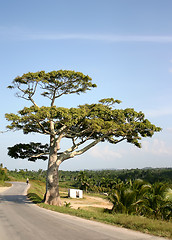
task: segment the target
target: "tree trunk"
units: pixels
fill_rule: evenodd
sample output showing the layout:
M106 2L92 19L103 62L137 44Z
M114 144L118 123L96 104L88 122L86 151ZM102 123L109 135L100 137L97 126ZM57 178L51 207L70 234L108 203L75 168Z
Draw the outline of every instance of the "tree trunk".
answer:
M60 196L59 191L59 181L58 170L59 166L57 164L57 149L58 149L54 139L53 136L50 140L50 152L48 166L47 172L46 187L46 192L44 200L45 203L50 205L54 205L61 206Z
M53 159L58 157L54 156L50 156L47 172L46 189L45 199L45 203L51 205L55 205L60 206L61 204L59 190L59 182L58 171L58 167L55 160L54 162Z

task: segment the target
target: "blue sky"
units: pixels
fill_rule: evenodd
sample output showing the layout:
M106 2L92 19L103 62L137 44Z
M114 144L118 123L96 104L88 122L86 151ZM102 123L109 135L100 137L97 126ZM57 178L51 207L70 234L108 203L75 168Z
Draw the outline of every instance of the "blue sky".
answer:
M157 133L150 139L142 139L142 149L138 149L130 144L122 143L113 146L105 143L98 145L93 149L81 156L67 161L61 165L61 169L68 170L89 169L122 168L165 167L172 167L172 46L172 17L171 13L172 5L172 0L89 0L85 1L77 0L48 0L25 1L17 0L0 1L0 96L1 102L0 121L1 131L5 130L6 123L4 113L16 112L29 103L15 97L14 92L6 88L16 76L29 72L34 72L42 70L49 71L63 69L79 71L89 75L97 85L96 89L79 96L68 96L58 100L57 105L67 107L76 106L80 104L96 102L100 99L110 97L121 100L120 108L131 107L138 111L143 111L152 123L163 128L162 133ZM7 147L20 142L39 141L48 142L48 138L37 135L24 135L19 132L8 132L0 135L0 150L1 156L0 160L8 169L23 168L32 169L47 168L47 162L40 161L33 163L23 160L12 160L7 155ZM66 141L62 144L66 146Z

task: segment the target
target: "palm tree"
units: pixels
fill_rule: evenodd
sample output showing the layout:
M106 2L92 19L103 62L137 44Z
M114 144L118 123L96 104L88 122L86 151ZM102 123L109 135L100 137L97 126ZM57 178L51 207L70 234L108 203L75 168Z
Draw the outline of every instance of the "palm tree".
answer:
M139 214L140 210L140 206L143 202L143 198L146 193L150 190L151 186L140 179L138 179L133 182L130 179L129 181L125 183L121 181L118 181L114 187L115 190L111 193L109 198L110 200L113 204L113 212L127 213L128 214L134 213Z
M79 183L80 186L79 186L81 189L86 191L87 192L90 185L90 179L87 175L85 171L80 171L78 175L78 179Z
M133 190L135 194L135 199L133 203L133 204L135 207L135 211L133 211L137 214L140 214L140 206L143 202L144 200L144 196L150 191L151 187L151 185L146 183L144 180L140 179L136 179L133 183L130 181L132 191Z
M158 219L169 220L172 216L172 202L167 199L165 197L168 186L166 184L159 182L156 183L152 185L150 193L147 193L144 197L143 201L141 205L141 213L144 215Z
M129 214L133 212L133 202L135 199L135 194L133 190L129 188L126 187L126 183L125 185L122 181L121 183L116 185L116 189L109 195L109 199L113 204L112 212L121 213L125 213Z

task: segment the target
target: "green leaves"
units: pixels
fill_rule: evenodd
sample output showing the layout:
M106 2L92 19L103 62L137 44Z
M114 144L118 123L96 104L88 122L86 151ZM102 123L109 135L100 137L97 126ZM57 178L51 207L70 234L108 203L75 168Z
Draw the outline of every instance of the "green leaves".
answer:
M168 220L172 217L172 202L167 200L165 197L166 193L167 185L163 183L156 182L156 183L152 185L147 183L140 179L136 179L135 181L131 181L124 183L123 181L120 185L114 182L113 189L110 190L109 195L109 200L113 203L113 207L112 211L116 213L121 213L134 214L153 218L157 219Z
M29 101L33 104L31 107L25 107L16 114L6 114L5 117L11 123L6 127L11 130L23 130L23 134L36 133L49 135L50 139L50 146L37 143L24 144L20 143L8 148L8 154L14 158L28 158L28 160L33 161L40 159L46 160L49 153L49 162L48 171L51 177L47 178L47 193L52 191L48 187L55 185L58 189L57 169L62 162L68 159L82 154L100 142L108 141L109 143L116 144L125 140L140 148L139 140L143 137L151 137L156 132L160 131L161 129L152 124L145 118L142 112L137 113L132 109L115 109L114 104L118 104L122 101L109 98L100 100L98 104L89 104L81 105L76 108L71 108L57 107L55 104L56 99L64 95L76 93L77 94L83 93L96 87L89 76L79 72L64 70L47 72L41 71L34 73L30 72L17 77L13 81L12 85L8 86L9 90L15 88L18 90L17 96ZM34 99L37 93L50 100L50 105L39 107ZM133 191L128 191L124 190L122 195L126 195L129 202L121 205L121 200L119 199L119 209L122 205L122 211L127 208L128 204L132 201ZM71 146L62 152L59 152L60 148L60 141L64 138L71 139ZM50 194L52 196L46 195L46 202L57 203L55 197ZM49 178L51 178L53 184L49 184ZM120 198L118 192L116 192L116 197ZM52 202L48 198L52 198Z
M33 103L33 99L32 99L38 87L41 89L41 95L50 99L51 101L51 105L55 105L54 104L55 99L65 94L70 94L75 93L79 94L86 91L96 87L96 86L97 85L92 83L92 79L87 75L82 74L84 73L67 70L60 70L58 71L54 71L46 73L43 71L32 73L30 72L21 76L16 77L13 81L13 85L7 87L11 89L16 87L19 91L16 96L29 100Z
M35 143L31 142L30 144L17 144L12 147L9 147L8 150L8 155L15 159L19 158L24 159L28 158L29 161L36 161L38 159L47 160L48 158L49 157L45 156L48 152L49 154L49 148L48 144L43 145L40 143Z
M87 141L93 140L91 145L88 144L88 149L96 144L101 141L108 141L109 143L116 144L124 140L138 147L142 147L139 141L143 137L151 137L156 132L160 131L161 129L150 123L144 116L143 112L136 112L133 108L121 109L115 109L114 106L122 101L109 98L101 99L98 104L90 104L80 105L76 108L55 107L55 100L60 96L74 93L79 94L97 86L91 82L93 81L89 76L82 73L68 70L60 70L46 73L44 71L34 72L36 73L29 72L15 78L12 85L7 88L14 88L18 89L17 96L25 99L31 101L33 105L30 107L25 107L16 114L5 114L6 119L12 123L6 127L11 130L23 130L23 134L34 133L46 134L52 137L57 141L57 139L67 138L72 140L72 147L67 150L67 153L71 153ZM50 105L46 106L38 107L34 99L35 95L37 92L50 99ZM80 152L85 152L87 149L86 147Z
M115 100L112 98L105 98L107 99L103 99L99 100L99 102L104 104L108 106L113 105L116 103L119 104L122 102L119 100Z
M156 132L160 131L161 129L152 124L148 120L144 118L144 114L141 112L137 112L132 109L128 108L123 110L121 109L112 109L110 105L105 105L106 100L104 99L103 103L93 104L89 104L81 105L76 108L65 108L53 106L51 107L44 107L31 106L30 108L26 107L18 112L18 115L14 114L6 114L6 119L12 122L11 125L7 126L10 129L23 129L23 132L26 134L30 132L34 132L51 135L50 122L53 122L54 126L54 134L58 136L61 132L61 128L63 127L63 133L64 137L73 139L74 138L91 140L100 139L103 141L107 140L109 142L115 144L121 141L125 140L128 142L133 144L138 147L142 147L138 140L141 140L141 137L150 137ZM114 104L117 101L113 100ZM109 102L109 99L106 101Z

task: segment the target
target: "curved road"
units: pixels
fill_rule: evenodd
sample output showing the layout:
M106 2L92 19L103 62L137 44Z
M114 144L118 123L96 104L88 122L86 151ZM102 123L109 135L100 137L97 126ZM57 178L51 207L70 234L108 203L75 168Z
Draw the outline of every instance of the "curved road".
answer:
M156 237L129 230L108 225L91 221L78 218L40 208L31 202L27 199L26 194L27 187L26 183L21 183L13 182L11 188L0 194L0 239L3 240L48 240L116 240L144 240L148 239L153 240L159 240L164 238Z

